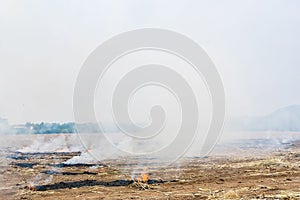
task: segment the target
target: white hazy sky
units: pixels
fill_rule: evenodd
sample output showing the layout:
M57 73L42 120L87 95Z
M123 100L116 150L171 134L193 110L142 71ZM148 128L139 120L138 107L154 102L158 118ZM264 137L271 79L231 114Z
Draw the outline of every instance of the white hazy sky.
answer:
M266 114L278 108L292 104L300 104L299 80L300 76L300 1L292 0L211 1L179 1L141 0L129 1L125 0L97 1L88 1L30 0L24 1L0 0L0 116L7 118L12 123L47 121L73 121L72 102L73 89L80 67L91 51L104 41L119 33L137 28L152 27L170 29L186 35L200 44L214 61L223 79L227 98L227 112L229 116L252 115L261 115Z

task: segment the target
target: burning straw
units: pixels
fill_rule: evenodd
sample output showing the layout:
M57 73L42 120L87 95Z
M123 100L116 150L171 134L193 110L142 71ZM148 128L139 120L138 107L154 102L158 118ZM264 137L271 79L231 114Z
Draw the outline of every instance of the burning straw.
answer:
M133 183L128 186L131 188L136 188L140 190L152 189L153 187L148 184L148 182L150 178L150 174L146 172L148 170L144 169L136 178L133 178Z

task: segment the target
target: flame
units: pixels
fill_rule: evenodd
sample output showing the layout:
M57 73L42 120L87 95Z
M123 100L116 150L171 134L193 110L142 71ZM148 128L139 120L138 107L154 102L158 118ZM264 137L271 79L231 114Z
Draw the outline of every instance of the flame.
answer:
M148 175L150 174L142 174L142 179L144 183L148 182L150 176Z
M147 173L142 173L137 179L138 183L142 183L140 182L144 183L147 183L150 177L151 176Z
M139 183L146 183L148 182L150 178L150 174L148 173L149 171L147 167L144 167L143 170L140 171L138 176L138 174L135 174L133 180L138 182Z

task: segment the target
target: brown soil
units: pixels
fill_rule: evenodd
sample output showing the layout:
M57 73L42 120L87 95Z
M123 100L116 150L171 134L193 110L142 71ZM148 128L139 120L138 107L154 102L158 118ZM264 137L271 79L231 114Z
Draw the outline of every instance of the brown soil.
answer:
M213 156L202 158L191 158L183 160L180 165L172 166L166 169L152 170L150 180L146 183L139 183L132 180L130 174L126 172L122 172L116 167L110 167L125 164L123 160L115 161L116 165L101 165L96 166L92 165L74 165L70 166L58 164L80 153L19 154L15 153L8 158L10 162L7 166L2 166L0 170L1 181L0 194L0 199L62 199L66 200L71 199L181 199L296 199L300 199L300 145L296 143L287 149L277 150L259 157L251 156Z

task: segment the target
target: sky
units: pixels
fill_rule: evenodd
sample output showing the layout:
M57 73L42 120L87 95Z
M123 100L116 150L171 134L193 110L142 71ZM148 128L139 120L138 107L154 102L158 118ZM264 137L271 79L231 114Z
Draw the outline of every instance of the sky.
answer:
M39 122L43 121L54 122L62 122L73 121L72 98L76 78L83 63L91 52L100 44L115 35L127 31L140 28L161 28L173 30L188 36L204 48L215 64L222 78L226 95L226 111L228 117L259 115L264 115L284 106L300 104L299 82L300 72L300 11L300 2L295 0L280 1L276 0L214 1L161 1L157 0L149 1L143 0L79 1L75 0L69 1L47 0L43 1L33 0L22 1L10 0L0 0L0 116L9 119L10 123Z

